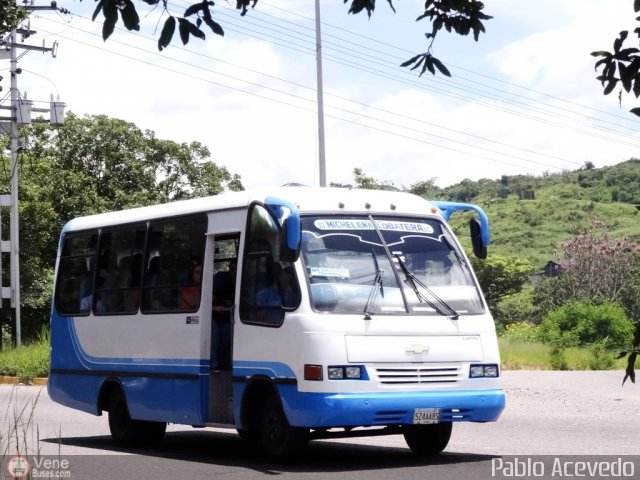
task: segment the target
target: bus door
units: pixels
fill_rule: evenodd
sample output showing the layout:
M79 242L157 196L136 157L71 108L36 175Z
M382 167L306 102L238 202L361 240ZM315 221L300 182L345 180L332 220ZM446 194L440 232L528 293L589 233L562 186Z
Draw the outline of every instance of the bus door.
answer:
M210 281L205 283L211 291L211 327L209 341L210 348L209 363L210 372L209 381L208 422L219 424L233 424L232 374L231 370L233 354L232 350L233 340L236 282L236 274L240 237L239 231L243 226L238 225L238 212L231 216L224 212L210 214L207 248L212 249L207 261L210 261Z

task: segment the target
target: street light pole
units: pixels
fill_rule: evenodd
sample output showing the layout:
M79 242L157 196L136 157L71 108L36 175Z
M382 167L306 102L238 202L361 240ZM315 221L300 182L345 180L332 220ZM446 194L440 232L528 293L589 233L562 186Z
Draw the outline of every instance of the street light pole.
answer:
M321 42L320 15L320 11L319 0L315 0L315 15L316 37L316 60L317 82L318 123L319 162L319 183L321 187L326 187L326 172L325 149L324 124L323 89L322 59Z
M16 29L12 29L10 36L11 51L10 66L11 88L11 114L13 118L11 122L10 137L11 173L10 192L11 202L10 225L10 244L11 294L11 306L14 310L16 346L21 346L21 315L19 253L19 224L18 193L19 182L18 149L18 131L17 124L19 95L17 81L18 70L17 64Z

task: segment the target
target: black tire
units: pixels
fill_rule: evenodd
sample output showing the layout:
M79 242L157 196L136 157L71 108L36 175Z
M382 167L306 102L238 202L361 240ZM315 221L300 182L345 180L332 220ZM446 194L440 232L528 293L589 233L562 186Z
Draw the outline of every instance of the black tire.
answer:
M444 423L430 425L415 425L405 426L403 434L406 442L413 453L422 456L434 456L440 454L446 447L450 439L452 428L452 422Z
M123 447L140 447L157 446L162 442L166 429L167 424L163 422L158 422L134 420L130 417L126 401L122 392L116 392L111 400L109 411L109 426L112 437L116 444Z
M294 427L289 424L280 401L275 394L267 396L261 408L258 423L258 437L260 446L263 453L269 457L275 459L286 459L303 453L308 445L309 441L309 430L305 428Z
M237 429L237 432L244 443L246 447L253 451L258 450L260 446L259 443L259 438L258 433L256 429Z

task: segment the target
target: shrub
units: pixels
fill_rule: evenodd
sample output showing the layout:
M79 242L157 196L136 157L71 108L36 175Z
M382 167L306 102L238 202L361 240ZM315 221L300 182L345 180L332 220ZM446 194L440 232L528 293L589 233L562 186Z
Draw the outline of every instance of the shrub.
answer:
M617 305L606 302L597 306L590 302L571 300L545 317L540 325L540 337L543 341L564 347L586 345L602 342L618 347L622 347L628 344L632 338L634 330L634 324L626 315L623 308Z
M503 297L499 302L494 313L494 318L497 324L501 327L506 327L512 324L525 322L531 320L534 316L535 312L532 297L532 288L527 288L522 291L514 294Z
M503 338L519 341L528 342L535 342L539 340L538 327L528 322L515 322L506 326Z

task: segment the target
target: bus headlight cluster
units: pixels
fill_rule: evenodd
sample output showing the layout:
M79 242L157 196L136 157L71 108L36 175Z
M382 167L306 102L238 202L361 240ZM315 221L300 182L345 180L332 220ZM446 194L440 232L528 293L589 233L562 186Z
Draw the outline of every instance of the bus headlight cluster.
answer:
M484 377L495 378L499 376L499 370L498 365L494 364L480 364L478 365L470 365L469 376L471 378L482 378Z
M353 379L358 380L362 378L362 370L361 366L328 366L328 377L330 380Z

